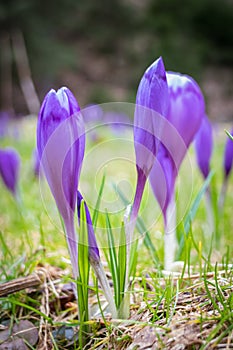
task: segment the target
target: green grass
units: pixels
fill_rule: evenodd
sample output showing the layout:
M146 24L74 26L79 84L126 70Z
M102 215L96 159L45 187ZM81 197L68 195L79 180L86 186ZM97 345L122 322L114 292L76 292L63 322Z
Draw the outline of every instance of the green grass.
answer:
M131 305L131 316L129 320L111 322L101 289L96 295L96 282L91 271L89 290L89 312L102 320L99 324L94 318L82 322L83 329L91 331L88 340L90 348L96 349L103 345L106 349L110 348L123 349L137 341L137 335L151 327L156 348L161 349L169 342L169 338L178 326L177 337L182 342L182 325L186 322L187 329L198 335L199 342L196 348L205 350L208 345L214 346L231 341L233 310L232 268L233 260L232 230L233 184L231 176L223 213L215 212L216 231L212 241L209 239L204 197L199 198L203 180L196 166L193 149L191 149L188 157L182 166L177 185L178 225L178 235L180 247L177 257L185 262L180 274L169 276L163 275L163 222L161 213L148 185L144 194L135 235L138 240L135 275L129 294ZM11 145L17 149L22 159L19 187L21 201L18 205L0 182L1 197L0 206L0 259L0 281L4 282L28 275L39 269L45 269L46 278L44 288L18 292L0 299L0 321L10 320L12 324L22 318L28 318L39 328L43 320L44 325L42 338L46 335L51 341L55 349L70 348L67 339L62 345L52 331L62 327L72 327L76 333L79 325L74 303L61 308L60 302L61 294L59 285L71 281L71 269L66 243L55 204L43 178L40 183L33 175L32 154L35 144L36 119L25 119L17 124L18 138L9 137L0 141L0 147ZM80 189L88 205L91 212L102 259L106 262L104 252L110 240L117 249L111 249L108 259L115 268L112 275L112 281L117 292L115 296L118 307L122 300L122 291L124 287L124 276L119 264L124 264L125 253L122 249L122 222L128 200L132 201L135 187L136 173L133 164L134 155L131 132L117 136L109 130L102 132L100 141L96 145L91 139L87 140L86 159L84 163L80 183ZM210 184L216 203L222 180L222 159L224 143L227 137L223 127L221 134L216 137L212 165L213 174ZM53 278L50 268L59 269L59 278ZM77 338L70 347L78 349ZM55 309L51 307L55 300L59 301ZM121 286L117 290L117 278ZM48 299L46 304L45 290ZM110 270L106 263L106 271Z

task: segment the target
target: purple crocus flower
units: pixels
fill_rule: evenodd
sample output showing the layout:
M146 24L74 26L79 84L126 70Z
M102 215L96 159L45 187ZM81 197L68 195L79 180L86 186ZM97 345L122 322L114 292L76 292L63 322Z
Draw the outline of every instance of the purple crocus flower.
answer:
M0 138L1 138L5 137L7 133L7 129L10 117L9 113L5 112L0 112Z
M17 195L17 186L19 173L20 163L20 157L18 153L15 149L11 148L7 148L3 149L0 149L0 174L5 185L11 193L15 196Z
M68 88L63 87L56 92L53 88L46 96L42 104L39 114L37 129L37 147L38 153L43 169L43 173L47 180L61 216L64 222L73 271L76 279L78 275L77 260L77 239L74 224L74 214L77 198L76 193L84 154L85 144L84 123L80 112L80 108L74 96Z
M228 178L232 169L233 161L233 142L228 136L225 144L224 159L224 177L227 178ZM233 135L233 130L232 128L231 135Z
M166 210L174 191L174 187L179 168L190 144L199 128L204 114L204 99L200 89L197 84L192 78L177 73L167 73L167 77L169 92L169 106L167 116L167 122L163 128L161 142L157 156L157 161L150 175L150 180L153 191L158 201L163 212L165 223L166 221ZM162 177L166 183L165 187L160 184ZM164 176L160 171L164 171ZM159 176L159 171L161 176Z
M210 172L210 162L212 154L213 148L213 139L212 126L207 116L204 114L201 125L195 137L195 147L197 163L200 170L205 180ZM206 235L207 239L211 239L211 236L214 231L215 227L214 222L214 217L212 201L211 191L209 187L208 187L205 193L206 211L207 215L207 219L208 229Z
M126 232L127 253L126 274L126 291L128 287L129 267L130 253L132 238L141 201L145 186L146 181L154 164L159 142L160 135L168 108L168 88L165 70L162 58L161 57L148 67L141 80L138 89L136 99L136 105L134 117L134 143L136 160L137 180L136 190L129 220L125 216Z
M99 250L98 247L95 235L91 218L89 210L87 205L85 201L84 202L85 212L86 216L86 220L88 232L88 236L89 254L89 258L91 262L96 262L100 260ZM78 214L79 224L80 222L80 214L81 204L82 200L84 200L80 192L78 190L77 199L77 204Z
M41 175L42 169L40 169L40 161L37 149L38 148L34 149L32 155L33 169L34 175L35 177L39 177Z
M167 116L167 123L165 123L162 132L161 143L158 150L157 157L157 161L154 165L150 174L150 182L155 196L160 206L163 213L165 228L165 268L170 269L174 259L176 243L175 231L176 223L176 208L174 194L175 183L180 166L190 144L193 140L195 135L199 128L204 114L205 105L203 96L199 87L193 79L187 76L176 73L168 72L167 78L169 93L169 106Z
M204 114L201 125L195 137L195 147L197 162L200 170L204 178L207 178L208 175L210 170L210 161L213 149L213 139L212 126L207 116L205 115Z
M169 128L164 128L163 140L162 141L174 160L178 170L180 166L189 146L193 140L200 127L205 111L205 103L203 95L200 88L193 78L189 76L180 74L181 73L167 72L167 79L169 91L169 107L167 119L175 129L167 130ZM177 131L177 134L174 132Z
M231 172L232 171L233 159L233 143L232 139L227 136L224 153L223 167L224 175L221 191L219 197L219 209L222 210L224 205L225 198L228 184L228 180ZM231 135L233 135L233 128L231 131Z
M148 176L154 164L158 146L158 141L161 130L163 117L167 115L168 105L168 87L166 78L166 74L162 58L161 57L153 63L146 71L143 76L139 85L136 98L136 106L134 120L134 142L136 158L137 178L137 184L135 196L131 214L132 221L136 219L145 185Z
M165 189L166 197L164 193L164 188L156 183L158 182L160 177L157 173L159 170L158 163L155 168L150 176L150 180L153 190L164 213L165 214L168 203L174 189L175 180L177 176L179 168L190 144L193 140L195 135L200 127L204 113L204 109L205 107L203 95L197 83L190 77L176 73L167 73L167 77L169 92L169 106L167 116L167 122L163 129L161 143L157 156L162 169L167 173L164 175L167 184ZM165 197L167 198L163 201L160 199Z

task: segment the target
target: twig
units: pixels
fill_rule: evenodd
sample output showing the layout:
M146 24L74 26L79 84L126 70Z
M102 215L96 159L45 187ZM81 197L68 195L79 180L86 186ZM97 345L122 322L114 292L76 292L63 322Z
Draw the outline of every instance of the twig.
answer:
M28 276L15 279L8 282L3 282L5 283L0 284L0 297L6 296L13 293L32 287L40 285L42 282L42 276L40 272L36 273L34 273Z
M35 88L31 75L30 65L29 63L28 56L24 39L23 34L20 30L16 30L11 34L12 40L12 45L19 77L21 87L28 109L31 114L38 114L40 106L40 104Z

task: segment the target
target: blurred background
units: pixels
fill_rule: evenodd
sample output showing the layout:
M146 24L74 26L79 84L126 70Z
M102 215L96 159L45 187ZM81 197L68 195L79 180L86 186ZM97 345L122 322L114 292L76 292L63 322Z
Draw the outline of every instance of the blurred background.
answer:
M10 113L15 116L37 113L41 102L50 88L58 88L65 85L72 90L82 107L90 103L99 103L119 101L134 102L139 81L147 66L162 55L167 70L172 70L192 75L200 85L206 97L208 116L215 121L233 121L233 0L102 0L98 1L90 0L0 0L0 113Z

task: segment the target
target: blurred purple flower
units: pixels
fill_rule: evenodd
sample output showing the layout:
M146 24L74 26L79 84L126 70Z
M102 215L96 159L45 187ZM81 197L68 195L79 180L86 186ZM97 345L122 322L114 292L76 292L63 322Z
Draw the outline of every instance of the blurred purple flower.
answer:
M102 122L104 112L103 111L101 107L97 104L88 104L83 110L82 108L82 112L83 118L85 123L98 123Z
M114 132L117 134L121 133L127 130L127 126L131 125L130 124L130 120L129 117L125 113L121 113L113 111L109 111L104 113L104 123L105 121L106 125L109 125L113 132Z
M33 169L34 175L35 177L39 177L40 173L42 169L40 169L40 160L37 149L38 148L34 149L32 155Z
M5 185L11 193L15 196L17 195L17 186L19 173L20 163L20 157L18 153L15 149L11 148L7 148L3 149L0 149L0 174Z
M225 146L224 155L223 166L224 176L220 193L219 198L218 207L219 205L219 209L221 212L223 208L226 195L229 177L232 170L233 160L233 142L232 140L228 135L227 138ZM231 131L231 135L233 135L233 128Z
M131 216L134 221L137 216L142 196L147 178L154 164L158 146L158 139L161 131L162 117L167 116L168 106L168 87L166 78L166 74L162 58L160 57L147 69L142 78L139 85L136 98L136 106L134 118L134 144L136 157L137 179L137 185Z
M227 178L228 178L232 169L233 161L233 142L228 136L225 144L224 157L224 177ZM233 135L233 130L232 128L231 135Z
M89 210L87 205L85 201L84 201L84 205L85 209L86 219L88 231L88 235L89 253L89 258L91 262L96 262L100 260L99 250L98 247L95 235L91 218ZM82 196L80 192L78 191L77 196L77 200L78 218L80 224L80 217L81 201L84 200Z
M213 139L212 126L207 116L205 115L204 114L201 125L195 137L195 147L197 162L200 170L203 175L204 178L207 178L208 175L210 170L210 161L213 149Z
M6 137L7 129L10 117L9 113L5 112L0 112L0 138L3 138L5 135Z
M68 88L63 87L56 92L53 88L46 96L41 107L38 120L37 131L37 147L39 158L41 162L45 176L47 180L61 216L64 221L73 270L75 278L78 276L77 259L77 239L74 224L74 212L76 207L78 182L84 154L85 144L84 123L80 112L80 108L74 96Z

